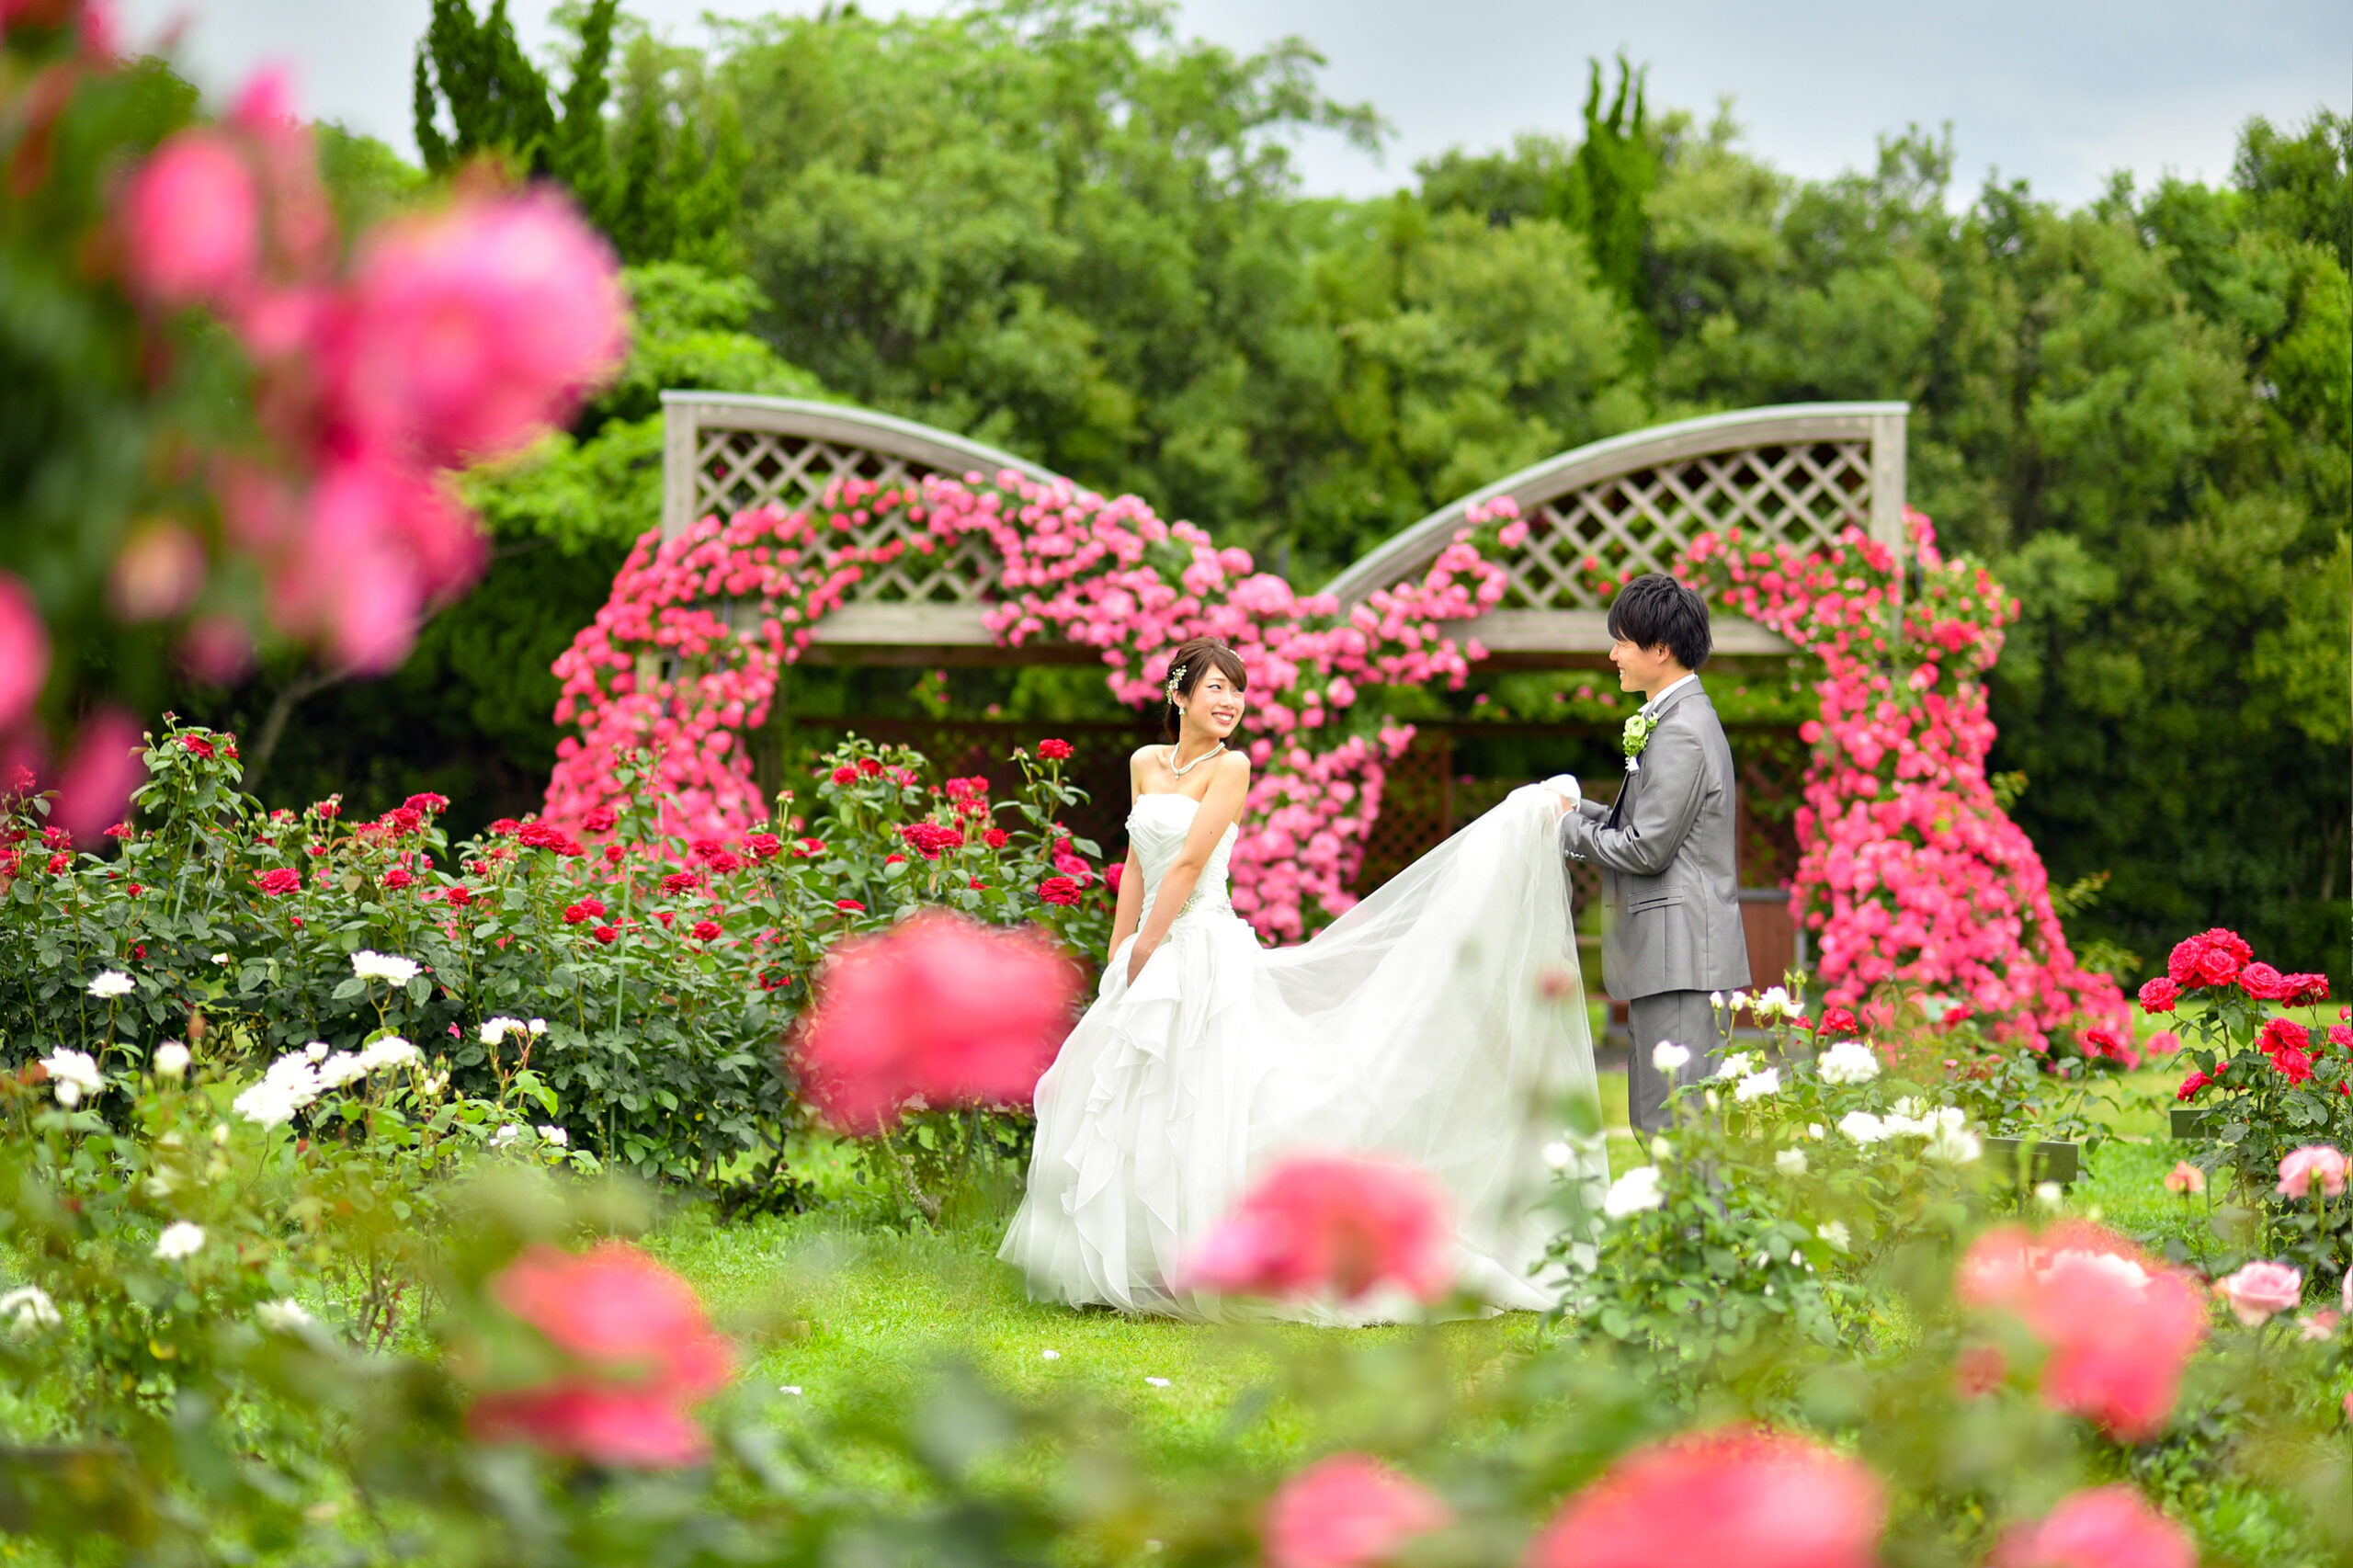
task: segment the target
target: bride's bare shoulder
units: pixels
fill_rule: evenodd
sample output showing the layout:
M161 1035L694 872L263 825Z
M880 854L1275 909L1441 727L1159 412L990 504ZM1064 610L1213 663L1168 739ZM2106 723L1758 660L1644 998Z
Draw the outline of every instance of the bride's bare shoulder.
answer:
M1251 770L1251 766L1247 754L1240 749L1227 750L1218 759L1216 766L1221 778L1239 778L1246 779Z

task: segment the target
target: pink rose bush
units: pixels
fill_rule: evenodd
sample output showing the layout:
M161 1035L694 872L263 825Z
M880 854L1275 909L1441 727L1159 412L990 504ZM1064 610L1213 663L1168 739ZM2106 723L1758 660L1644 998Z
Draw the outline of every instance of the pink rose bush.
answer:
M344 235L321 180L316 150L278 74L258 74L215 120L186 123L194 103L161 90L161 68L112 46L106 5L28 0L0 17L0 120L9 150L14 266L48 278L61 374L74 383L73 418L135 438L99 478L39 451L25 477L65 527L35 518L0 554L0 777L29 770L74 824L92 833L117 818L136 778L138 716L108 701L111 689L152 689L167 660L211 682L240 678L264 627L314 648L328 665L376 674L400 662L424 617L480 574L483 538L449 483L452 468L517 449L569 419L582 394L619 362L626 326L615 261L601 237L552 189L502 191L475 180L438 205Z
M991 631L1010 647L1049 635L1099 651L1113 694L1139 706L1160 699L1167 652L1196 634L1223 638L1251 673L1248 745L1256 774L1232 868L1234 906L1269 937L1302 937L1312 910L1345 911L1388 764L1412 741L1411 728L1353 722L1362 690L1376 684L1462 683L1479 645L1456 643L1443 624L1474 618L1502 597L1504 578L1472 538L1510 503L1477 517L1416 583L1378 592L1344 615L1331 599L1298 594L1236 548L1219 549L1194 525L1162 521L1136 496L1108 498L1011 472L885 487L860 479L838 483L813 511L756 510L702 521L672 540L644 535L617 576L610 600L558 661L559 722L580 730L562 742L545 807L550 821L574 822L610 799L615 747L657 749L680 832L738 832L761 811L742 733L767 722L781 669L803 655L815 622L844 603L861 577L907 554L943 555L975 539L991 551L999 596L987 615ZM898 519L910 534L873 547L855 541L881 520ZM717 607L724 599L757 607L756 614L732 621ZM682 672L647 680L651 653Z
M1897 563L1890 551L1855 528L1818 556L1744 542L1739 530L1695 539L1677 573L1820 660L1821 718L1802 730L1814 749L1796 821L1802 858L1790 888L1801 916L1820 939L1819 977L1832 1001L1860 1007L1875 989L1893 983L1960 997L1997 1040L2047 1051L2053 1036L2078 1018L2109 1032L2103 1041L2129 1040L2128 1014L2113 981L2078 967L2051 904L2047 873L2032 845L1995 803L1984 765L1995 737L1982 676L1995 660L2017 606L1982 567L1940 554L1928 518L1907 510L1920 590L1904 599L1901 642L1890 636Z

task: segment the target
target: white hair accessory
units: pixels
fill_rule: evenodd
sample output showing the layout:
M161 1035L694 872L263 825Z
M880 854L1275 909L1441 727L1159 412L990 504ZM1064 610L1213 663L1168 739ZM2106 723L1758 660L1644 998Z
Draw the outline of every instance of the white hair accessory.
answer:
M1186 665L1177 665L1170 670L1165 687L1166 699L1173 703L1179 693L1181 683L1189 666Z

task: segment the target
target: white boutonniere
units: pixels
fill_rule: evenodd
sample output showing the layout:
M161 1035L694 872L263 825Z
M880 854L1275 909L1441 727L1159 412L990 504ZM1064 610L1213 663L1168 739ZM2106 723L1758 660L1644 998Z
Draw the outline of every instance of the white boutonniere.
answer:
M1640 772L1640 756L1659 722L1658 716L1645 712L1638 712L1625 721L1621 733L1621 749L1624 755L1626 771L1630 773Z

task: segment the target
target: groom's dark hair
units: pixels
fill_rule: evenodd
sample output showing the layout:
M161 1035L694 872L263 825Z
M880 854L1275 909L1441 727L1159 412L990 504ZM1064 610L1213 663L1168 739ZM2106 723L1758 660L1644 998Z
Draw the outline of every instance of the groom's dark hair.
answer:
M1697 671L1705 665L1712 647L1707 606L1699 593L1666 575L1654 573L1635 577L1620 590L1608 608L1607 623L1609 633L1648 650L1665 644L1683 669Z

